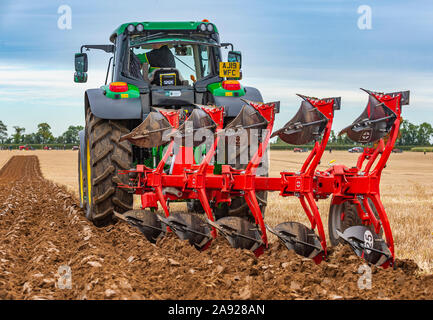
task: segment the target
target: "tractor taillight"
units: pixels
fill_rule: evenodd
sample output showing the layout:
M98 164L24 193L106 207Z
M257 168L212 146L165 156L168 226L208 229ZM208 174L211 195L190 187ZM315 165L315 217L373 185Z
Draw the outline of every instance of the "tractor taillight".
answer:
M111 82L109 86L109 90L112 92L124 92L128 91L128 87L127 83L123 82Z
M234 91L236 90L240 90L241 88L239 81L235 80L226 80L222 82L222 87L226 90Z

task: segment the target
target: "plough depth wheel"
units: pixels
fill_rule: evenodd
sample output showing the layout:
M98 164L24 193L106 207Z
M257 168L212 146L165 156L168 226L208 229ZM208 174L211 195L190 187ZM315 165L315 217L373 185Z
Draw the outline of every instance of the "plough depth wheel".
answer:
M328 220L328 231L331 244L334 246L338 245L340 243L345 243L345 241L338 236L337 229L342 233L348 228L352 226L362 226L363 224L362 220L358 212L357 205L348 200L340 204L332 204L330 208ZM380 219L376 209L372 201L368 199L369 204L376 218L376 219ZM369 229L374 232L374 225L368 225ZM382 237L384 231L380 228L379 237ZM365 213L365 209L361 202L361 208Z

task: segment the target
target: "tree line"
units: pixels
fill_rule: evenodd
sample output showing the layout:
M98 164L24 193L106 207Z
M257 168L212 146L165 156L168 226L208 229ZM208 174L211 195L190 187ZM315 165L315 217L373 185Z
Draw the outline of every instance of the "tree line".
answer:
M41 123L37 125L38 130L36 132L27 134L25 132L25 128L17 126L13 126L14 131L9 137L8 134L7 127L0 119L0 144L74 144L79 142L78 136L78 132L85 128L82 126L69 126L67 130L58 137L54 137L51 131L51 126L47 123ZM407 120L403 120L400 129L400 136L396 144L400 146L428 146L432 145L433 137L433 128L431 124L424 122L419 125L411 123ZM350 145L354 143L346 136L348 135L338 136L332 129L331 131L329 143L335 145ZM277 143L280 142L278 138Z
M399 137L397 141L396 140L396 145L401 146L428 146L432 145L433 137L433 128L431 124L424 122L419 125L414 124L406 120L402 120L400 127ZM353 144L353 141L350 140L347 135L337 136L334 131L331 131L329 143L339 145L344 145Z
M85 128L82 126L69 126L67 130L58 137L54 137L51 131L51 126L47 123L42 123L38 124L36 132L25 134L25 128L18 126L13 126L13 132L10 136L8 133L7 127L0 119L0 144L72 144L79 143L78 132Z
M432 145L433 135L433 128L431 124L424 122L419 125L413 124L406 120L403 120L400 129L400 137L398 141L397 140L397 145L406 146L414 145L415 146L427 146Z

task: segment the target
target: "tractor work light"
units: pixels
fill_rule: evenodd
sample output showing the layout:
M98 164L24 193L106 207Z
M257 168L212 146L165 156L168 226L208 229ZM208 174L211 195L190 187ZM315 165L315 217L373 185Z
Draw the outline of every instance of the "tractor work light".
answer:
M127 83L123 82L111 82L109 86L109 90L113 92L124 92L128 91L128 87Z
M133 32L135 31L135 26L132 24L128 25L127 28L128 32L132 33Z
M136 31L141 32L144 30L144 26L142 24L138 24L136 27Z
M234 91L239 90L241 89L239 81L235 80L226 80L222 82L222 87L226 90Z
M207 31L207 28L205 23L201 23L198 28L199 28L199 30L203 32Z
M210 22L207 26L207 31L212 32L214 31L214 27L212 23L211 25Z

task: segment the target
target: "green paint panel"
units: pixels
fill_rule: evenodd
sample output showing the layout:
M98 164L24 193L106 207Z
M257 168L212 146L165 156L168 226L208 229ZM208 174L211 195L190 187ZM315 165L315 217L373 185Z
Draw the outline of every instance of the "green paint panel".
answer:
M222 87L222 82L216 82L218 83L213 83L208 85L207 87L210 92L215 96L225 96L240 97L245 95L245 91L242 85L240 90L227 90ZM232 95L227 95L227 93L232 93Z
M205 41L205 38L201 41L197 40L193 40L186 38L182 38L176 37L178 38L162 38L152 39L142 42L144 41L135 40L130 42L130 45L133 46L145 44L159 43L164 42L180 42L191 43L191 42L195 43L199 42L204 44L203 45L209 44L211 45L215 45L217 44L213 41ZM138 56L140 60L144 59L148 59L142 56ZM144 54L139 54L142 55Z
M193 148L194 158L194 160L196 164L200 164L203 158L205 157L206 153L206 145L204 144L198 146Z
M124 92L113 92L109 90L109 85L100 86L102 90L103 89L107 97L113 99L135 98L139 98L140 96L139 88L134 85L130 84L128 84L128 91ZM127 96L124 95L127 94Z
M214 169L213 174L218 175L222 174L222 164L216 163L214 165Z
M206 22L200 22L188 21L190 22L184 21L184 22L180 21L178 22L131 22L123 24L116 29L113 33L110 39L113 39L116 34L118 35L124 32L128 25L132 24L135 26L141 23L144 27L144 30L197 30L199 24L203 23L210 24ZM215 33L218 33L217 27L212 23L214 27Z

